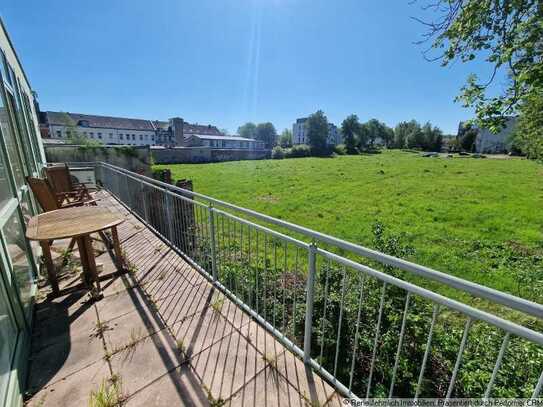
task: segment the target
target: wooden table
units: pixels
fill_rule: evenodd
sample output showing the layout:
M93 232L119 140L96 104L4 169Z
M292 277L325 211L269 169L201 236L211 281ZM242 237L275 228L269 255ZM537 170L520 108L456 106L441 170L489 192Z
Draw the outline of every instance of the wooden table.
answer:
M41 245L49 279L54 296L58 296L59 292L58 280L54 268L50 247L53 241L57 239L75 238L78 246L84 275L93 297L100 296L100 286L90 234L103 231L107 229L111 229L114 253L119 265L123 264L122 255L116 226L124 222L124 218L96 206L81 206L45 212L30 219L27 228L26 237L31 240L37 240ZM96 288L91 284L95 282Z

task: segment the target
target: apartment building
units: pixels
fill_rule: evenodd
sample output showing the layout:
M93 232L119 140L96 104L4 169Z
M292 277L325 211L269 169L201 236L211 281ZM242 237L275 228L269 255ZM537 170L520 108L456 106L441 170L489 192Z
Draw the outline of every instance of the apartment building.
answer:
M22 395L24 390L30 348L34 298L36 293L39 251L39 246L28 242L25 238L26 224L29 218L38 213L38 207L25 181L25 176L37 176L41 173L45 160L38 124L33 92L4 24L0 17L0 242L0 406L23 405Z
M293 144L308 144L309 140L307 134L307 130L306 123L308 118L298 118L293 125ZM341 135L336 125L332 123L328 123L328 131L327 144L332 146L334 145L341 144L342 140Z

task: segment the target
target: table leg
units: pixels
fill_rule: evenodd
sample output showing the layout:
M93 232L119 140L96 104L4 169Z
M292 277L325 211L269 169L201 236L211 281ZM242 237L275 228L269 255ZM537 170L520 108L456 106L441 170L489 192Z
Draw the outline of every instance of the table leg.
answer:
M118 234L117 227L113 226L111 229L113 245L114 252L118 267L121 269L125 269L126 263L125 265L125 260L123 256L119 239Z
M91 296L96 299L101 298L101 290L98 273L97 272L96 265L93 248L92 247L92 241L89 235L85 235L78 238L78 248L79 246L81 260L86 282L88 283L91 292ZM96 285L96 291L94 288L93 283L97 284Z
M55 297L59 295L59 287L54 265L52 260L49 241L40 241L40 247L41 245L44 260L48 276L48 278L52 288L52 292Z

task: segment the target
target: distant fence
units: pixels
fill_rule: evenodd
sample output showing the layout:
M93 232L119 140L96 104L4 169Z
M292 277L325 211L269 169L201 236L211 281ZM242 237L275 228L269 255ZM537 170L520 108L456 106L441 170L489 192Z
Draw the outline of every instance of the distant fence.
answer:
M270 157L270 150L231 149L218 149L207 147L178 147L176 148L155 148L151 149L151 153L156 164L194 163L231 161L265 159Z
M346 396L357 398L381 397L442 398L538 397L543 387L543 335L540 331L543 312L543 305L520 298L247 209L194 192L180 188L103 163L96 163L96 177L106 189L207 277L210 281L270 331L283 344ZM416 279L436 281L472 300L462 302L429 290L402 277L401 272L416 276Z

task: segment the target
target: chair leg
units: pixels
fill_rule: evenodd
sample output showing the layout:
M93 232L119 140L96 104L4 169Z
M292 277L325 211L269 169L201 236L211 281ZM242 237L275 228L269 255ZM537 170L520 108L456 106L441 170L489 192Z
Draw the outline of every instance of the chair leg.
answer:
M54 265L52 260L49 241L40 241L40 245L42 249L43 256L47 272L49 281L51 285L53 296L57 297L59 294L59 287Z

